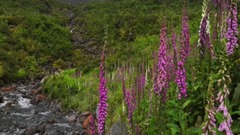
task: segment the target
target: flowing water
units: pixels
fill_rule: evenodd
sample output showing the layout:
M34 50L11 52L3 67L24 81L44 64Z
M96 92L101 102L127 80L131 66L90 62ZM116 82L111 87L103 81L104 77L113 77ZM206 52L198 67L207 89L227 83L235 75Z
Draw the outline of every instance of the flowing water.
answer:
M68 116L70 114L65 114L60 110L62 110L59 104L45 100L38 103L33 102L37 96L31 93L35 85L20 85L13 90L9 92L1 92L3 101L0 104L0 135L80 135L84 134L83 128L79 121L73 122L69 121Z

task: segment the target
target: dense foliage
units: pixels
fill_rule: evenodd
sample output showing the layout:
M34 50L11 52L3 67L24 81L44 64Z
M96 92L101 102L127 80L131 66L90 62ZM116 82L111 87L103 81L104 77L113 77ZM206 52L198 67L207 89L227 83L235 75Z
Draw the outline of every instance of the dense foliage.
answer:
M109 132L111 125L115 122L120 121L124 121L128 123L130 134L207 134L235 134L239 133L240 115L239 101L240 97L239 90L239 54L239 49L236 47L231 55L228 52L229 47L225 47L227 42L235 43L230 38L226 38L222 33L227 31L226 15L231 9L221 9L221 2L216 4L206 0L204 1L191 1L185 4L175 1L172 6L166 1L159 2L155 1L126 1L95 3L79 6L76 10L78 16L75 22L79 22L79 30L87 31L83 38L92 40L93 44L106 44L106 74L108 93L108 104L107 117L105 125L105 132ZM102 102L101 98L98 99L97 84L103 82L96 79L97 69L86 74L82 74L77 78L72 80L84 79L84 82L78 82L79 87L86 86L91 86L91 88L82 89L81 93L85 91L92 94L83 97L79 95L79 99L85 99L80 103L89 104L88 110L94 112L97 107L97 102ZM48 93L52 93L51 88L54 81L60 81L59 84L67 80L54 76L46 82L46 89ZM77 76L78 70L70 75ZM68 95L68 98L74 97L76 95ZM233 1L233 8L237 2ZM238 33L230 35L236 37ZM160 39L158 37L160 28ZM222 22L218 19L222 17ZM63 99L63 104L67 104ZM156 51L158 47L160 51Z
M15 80L20 79L35 78L39 76L43 76L45 70L49 70L52 66L53 62L58 60L68 61L72 54L72 50L71 35L69 30L66 26L68 18L61 13L60 7L65 8L62 6L52 1L41 1L35 0L31 1L25 0L18 1L11 0L7 1L1 1L0 4L1 9L0 16L0 57L1 73L0 75L1 83L6 82L11 82ZM60 8L53 7L54 5ZM66 66L65 64L60 66Z
M63 70L59 73L51 75L44 84L44 91L50 98L60 100L65 109L76 109L80 111L89 111L98 115L98 129L93 132L101 134L108 133L113 123L120 121L127 123L129 134L149 134L153 135L164 134L240 134L240 76L239 69L240 65L239 36L239 24L240 20L239 5L236 0L192 0L186 1L170 0L115 0L87 3L81 4L72 10L76 15L72 21L75 25L73 29L65 28L70 19L60 13L64 9L69 9L74 7L64 6L49 0L41 1L34 0L37 4L31 5L31 2L22 0L18 2L10 1L1 2L0 49L0 76L2 80L7 81L11 79L33 78L43 73L49 65L56 69L63 69L70 65L72 69ZM23 9L18 7L22 4L29 8ZM77 41L77 45L73 46L72 40ZM101 60L100 57L104 45L104 52ZM98 67L101 61L100 72ZM18 9L13 12L13 8Z

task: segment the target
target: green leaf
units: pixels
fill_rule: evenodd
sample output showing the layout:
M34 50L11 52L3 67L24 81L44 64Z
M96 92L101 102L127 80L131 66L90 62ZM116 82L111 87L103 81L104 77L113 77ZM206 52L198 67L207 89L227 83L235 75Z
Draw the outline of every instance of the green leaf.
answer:
M224 135L224 132L220 132L219 130L216 130L217 135Z
M178 121L178 114L176 110L170 110L166 113L169 115L171 116L169 117L171 117L176 121Z
M183 105L183 109L189 105L192 101L193 100L187 100Z
M168 100L168 103L174 106L178 103L174 100L170 100L169 102Z
M171 116L178 117L178 112L177 114L175 110L171 110L166 113Z
M239 82L236 88L235 88L232 101L234 105L235 104L236 105L240 103L240 84Z
M235 111L230 114L232 115L236 114L240 116L240 111Z
M223 123L221 122L225 119L224 118L223 114L219 113L215 113L217 114L215 115L218 122L221 123Z
M177 135L175 134L180 133L180 128L178 127L179 126L173 123L170 123L166 125L170 128L171 132L172 135Z
M193 86L194 91L195 91L201 86L198 85L194 85L196 86Z
M193 135L200 134L202 133L202 129L200 128L194 128L192 127L187 131L191 134L195 134Z

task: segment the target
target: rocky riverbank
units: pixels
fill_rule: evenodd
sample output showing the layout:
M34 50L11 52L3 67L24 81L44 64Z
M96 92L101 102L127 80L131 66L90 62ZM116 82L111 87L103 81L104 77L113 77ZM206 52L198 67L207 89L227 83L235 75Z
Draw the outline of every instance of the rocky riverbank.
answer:
M53 101L48 100L44 94L42 94L42 90L41 83L37 83L23 84L16 84L0 88L0 122L0 135L81 135L86 134L86 130L88 123L83 126L84 120L88 117L89 113L83 113L81 114L73 111L67 112L63 112L59 102Z

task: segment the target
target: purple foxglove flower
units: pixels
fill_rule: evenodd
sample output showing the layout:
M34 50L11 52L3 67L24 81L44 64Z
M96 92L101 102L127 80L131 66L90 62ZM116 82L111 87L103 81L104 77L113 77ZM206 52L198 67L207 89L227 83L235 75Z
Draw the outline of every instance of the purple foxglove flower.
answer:
M181 61L185 62L187 56L189 56L190 52L190 36L188 24L188 19L186 7L183 10L182 20L182 24L181 39L181 53L180 58L181 56Z
M209 132L211 135L216 135L215 129L216 127L216 123L215 125L216 121L214 114L215 115L214 109L210 109L212 110L208 110L208 121L205 123L203 129L202 127L203 133L204 135L208 135Z
M216 128L216 122L214 109L212 109L210 113L209 111L209 117L210 115L209 121L210 119L210 125L208 125L212 127L208 130L210 130L210 133L211 131L213 135L217 133L214 131L214 128Z
M99 93L99 97L100 101L98 105L98 134L101 135L104 133L105 123L106 118L107 114L107 106L108 108L107 99L107 95L108 91L106 87L105 73L104 69L105 71L104 56L105 56L104 53L104 48L102 54L101 58L100 73L99 77L100 76Z
M160 35L160 44L158 56L157 73L157 89L155 90L157 94L162 96L165 97L165 91L164 93L162 92L168 88L167 65L167 54L166 37L166 26L164 21L163 23Z
M167 66L168 67L167 70L167 81L170 82L174 79L176 70L175 71L174 59L172 55L170 53L167 57L168 61ZM168 90L168 87L167 88Z
M217 1L218 13L217 11L216 17L217 21L214 27L214 34L213 38L215 39L217 37L221 39L221 40L225 38L226 30L225 21L224 21L226 18L227 9L228 1L224 0L214 0ZM219 33L218 35L218 30L216 29L219 29Z
M225 131L226 133L226 135L233 135L232 131L231 130L230 128L229 130L229 126L225 121L221 123L218 129L218 130L222 132Z
M212 0L215 7L220 4L221 0Z
M224 106L225 108L224 103L223 101L218 108L217 111L218 112L219 112L223 110L224 110Z
M126 90L124 79L122 77L122 87L124 96L124 100L127 107L128 118L129 126L132 127L132 116L134 111L136 107L136 96L135 98L136 93L133 93L136 91L132 90Z
M214 58L215 54L213 50L213 47L210 40L210 33L208 31L209 28L207 27L209 27L208 20L209 22L208 17L208 12L203 18L201 23L199 37L200 37L199 44L201 45L199 45L201 49L199 50L201 50L201 54L204 56L207 50L208 51L209 49L212 58Z
M218 96L216 100L220 102L221 104L223 101L223 95L221 94L221 90L218 94Z
M144 89L144 88L146 84L146 77L144 71L141 76L141 83L140 84L142 89Z
M124 99L125 99L126 95L126 89L124 77L122 77L122 87Z
M91 117L90 121L90 125L91 127L90 126L91 130L91 135L95 135L96 134L95 131L95 122L92 114L90 114L91 116L89 117Z
M238 33L238 24L237 20L238 22L237 13L237 7L236 3L231 3L230 7L230 11L227 19L227 28L228 26L226 36L227 42L226 47L227 55L229 55L233 54L234 50L238 45L237 40L238 42L238 37L237 39Z
M138 87L140 99L141 101L144 95L144 90L146 83L146 79L145 81L146 77L145 79L145 73L143 72L139 78L138 80L139 82L139 86Z
M215 8L218 4L218 0L213 0Z
M223 110L222 110L225 117L227 117L229 115L228 110L226 106L224 106Z
M218 97L226 97L229 93L226 93L226 89L225 91L220 91L218 94L218 96L217 100L220 104L220 105L217 110L217 112L221 112L222 110L225 119L224 120L220 125L218 129L218 130L222 132L225 131L226 134L229 135L233 135L231 130L231 126L232 120L231 116L228 112L228 110L224 103L224 102L225 101ZM224 86L226 85L225 83Z
M176 46L177 38L176 34L173 30L172 33L172 41L173 51L174 57L173 55L174 59L174 64L177 64L177 44ZM176 69L176 68L175 67L175 69Z
M233 121L230 115L228 115L227 123L230 127L231 125L231 124Z
M210 88L209 87L208 92L210 96L208 99L208 103L206 109L206 114L208 119L203 128L203 133L206 134L210 133L212 135L216 135L216 130L215 132L216 126L215 111L216 110L214 106L214 94L212 93L215 93L211 90L214 90Z
M227 129L228 127L226 122L222 122L219 127L218 129L219 131L223 131Z
M134 101L132 100L134 100L133 97L133 96L130 90L127 90L126 93L125 102L127 106L128 110L128 119L130 127L132 127L132 116L135 109Z
M136 88L138 92L138 95L140 99L139 99L140 101L143 97L144 91L143 91L145 87L146 83L145 73L143 72L141 75L136 78L136 82L137 86L136 87L138 88Z
M177 83L180 93L179 91L178 98L181 99L183 97L185 97L186 99L187 95L187 88L186 77L186 73L184 65L185 64L181 61L179 61L178 64L178 68L176 74L176 78L175 82Z

